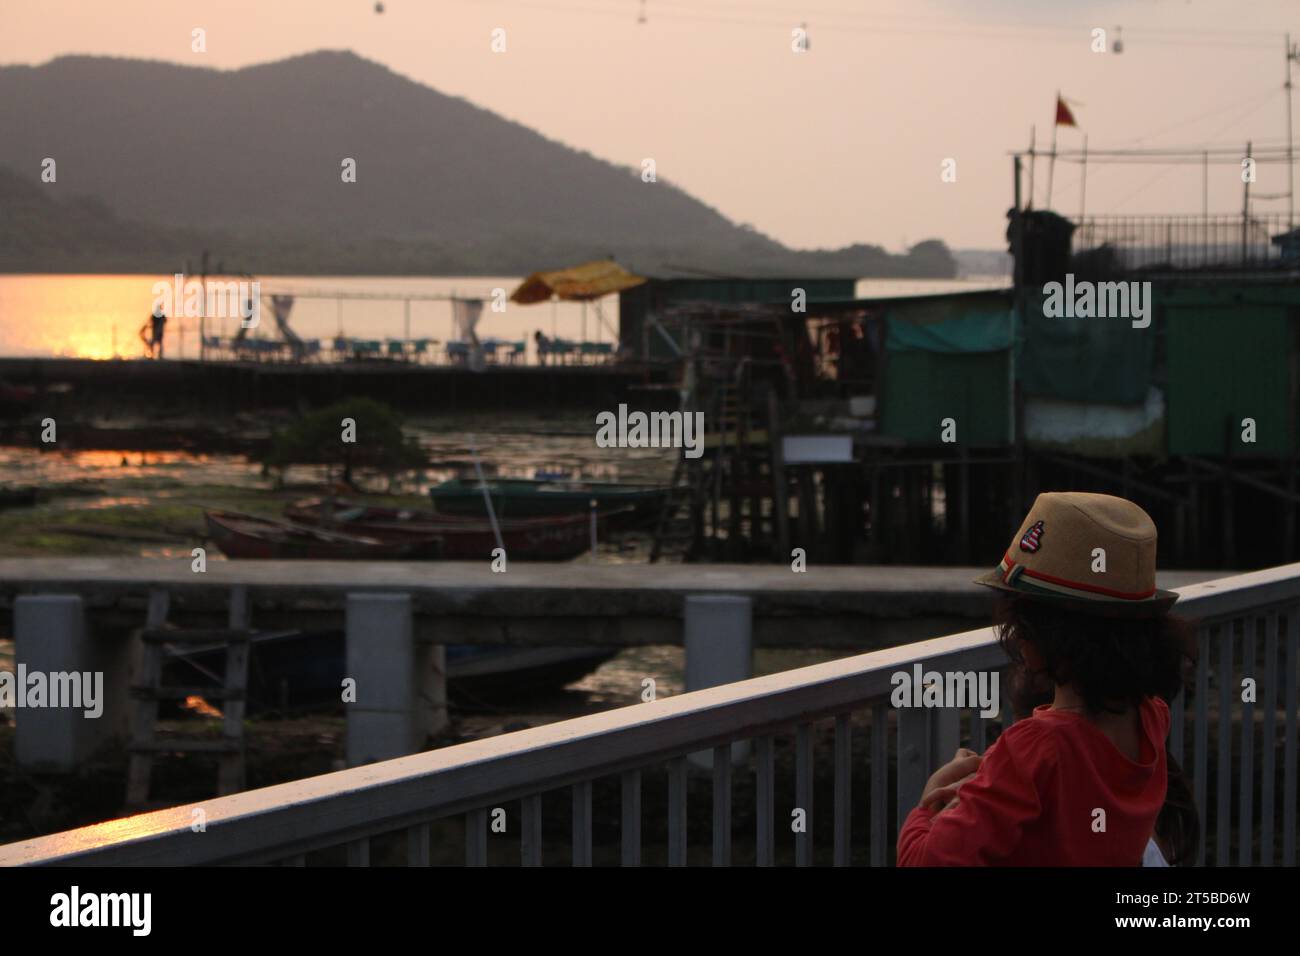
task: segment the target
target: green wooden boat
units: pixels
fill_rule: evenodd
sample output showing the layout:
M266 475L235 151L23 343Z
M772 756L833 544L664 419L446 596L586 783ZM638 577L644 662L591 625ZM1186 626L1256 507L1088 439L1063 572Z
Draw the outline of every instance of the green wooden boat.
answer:
M624 527L646 523L657 518L669 490L660 486L577 480L488 479L485 483L497 517L526 517L549 516L588 512L593 498L600 513L618 513L618 524ZM483 515L487 511L482 487L476 478L451 479L429 490L434 510L443 514L466 515Z

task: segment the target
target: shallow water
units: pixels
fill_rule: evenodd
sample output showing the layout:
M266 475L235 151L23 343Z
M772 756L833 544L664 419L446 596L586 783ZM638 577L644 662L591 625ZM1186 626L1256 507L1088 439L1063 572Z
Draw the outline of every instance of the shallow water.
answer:
M427 452L432 465L402 487L402 491L423 494L428 487L463 473L472 473L475 450L486 474L532 478L539 469L599 480L656 483L670 479L674 452L661 449L598 448L594 443L595 425L593 416L512 413L408 419L406 427ZM190 485L222 485L234 488L268 487L261 464L241 455L165 452L48 450L32 448L0 447L0 485L48 487L67 483L102 484L107 489L98 506L109 506L114 499L152 489ZM323 467L296 466L286 471L287 484L324 481ZM77 507L93 507L92 500L68 499Z

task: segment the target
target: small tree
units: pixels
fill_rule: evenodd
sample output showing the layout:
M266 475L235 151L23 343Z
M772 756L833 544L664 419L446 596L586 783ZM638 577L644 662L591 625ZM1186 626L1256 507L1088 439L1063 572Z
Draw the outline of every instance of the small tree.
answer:
M370 467L387 472L390 481L396 472L420 468L427 466L427 457L416 441L403 433L400 416L391 407L369 398L354 398L343 400L308 414L287 428L274 434L263 463L267 468L277 469L281 483L285 468L294 464L321 464L341 467L343 481L351 485L353 467Z

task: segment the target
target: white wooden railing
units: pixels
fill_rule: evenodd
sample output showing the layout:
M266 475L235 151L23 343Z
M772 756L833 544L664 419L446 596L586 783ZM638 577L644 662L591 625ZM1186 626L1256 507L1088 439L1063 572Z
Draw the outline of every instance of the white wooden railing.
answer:
M391 849L396 836L410 865L427 865L439 838L464 839L464 862L484 866L492 840L515 847L523 865L543 864L543 800L568 801L572 811L547 845L567 845L568 853L551 853L545 863L642 862L643 776L667 771L666 820L652 821L667 841L652 845L672 865L733 862L732 785L744 773L753 781L753 862L889 864L900 821L914 805L926 778L962 741L979 751L1011 720L1008 706L994 722L967 711L891 708L891 675L921 662L927 671L999 670L1006 662L990 628L984 628L704 690L325 775L0 846L0 864L177 864L342 862L369 865L372 843ZM1184 587L1176 610L1199 620L1199 656L1192 686L1174 704L1170 750L1190 775L1203 826L1200 862L1215 865L1296 864L1298 670L1300 666L1300 563ZM688 845L688 791L706 787L689 755L712 751L710 856ZM813 798L819 731L825 731L833 787L828 823ZM793 739L793 794L778 793L778 751ZM805 812L807 828L791 833L787 804ZM732 743L752 741L748 758L733 766ZM1256 703L1243 703L1243 679L1258 683ZM593 827L618 837L594 846ZM504 818L505 835L492 826Z

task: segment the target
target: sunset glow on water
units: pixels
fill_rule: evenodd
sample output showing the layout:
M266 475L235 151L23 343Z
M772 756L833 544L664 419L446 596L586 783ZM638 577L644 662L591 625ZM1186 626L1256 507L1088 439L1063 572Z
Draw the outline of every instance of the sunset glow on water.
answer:
M50 356L99 359L144 357L139 332L151 313L155 283L172 284L172 276L132 275L0 275L0 356ZM452 295L488 299L497 287L511 294L521 280L514 277L267 277L259 277L263 297L273 292L299 293L288 321L302 338L327 341L340 334L367 339L404 338L407 333L407 314L402 300L311 298L316 294ZM618 325L618 296L608 296L595 308L571 302L519 306L510 303L503 314L485 308L477 331L481 339L526 340L529 362L535 359L533 337L536 330L553 337L598 342L615 342ZM1001 278L962 280L867 279L858 281L856 295L907 295L1001 285ZM409 337L430 338L442 343L453 337L450 302L413 299L410 303ZM174 359L199 357L199 318L171 318L166 326L165 357ZM204 319L204 334L228 337L237 331L238 318ZM276 338L268 307L254 337ZM432 354L442 355L441 345Z
M146 275L0 275L0 356L51 356L99 359L143 357L144 349L138 333L152 311L156 284L172 285L174 277ZM402 300L308 298L308 294L351 293L428 296L449 295L489 299L497 287L508 295L520 283L517 277L402 278L384 277L258 277L263 295L286 292L300 294L288 321L302 338L328 340L339 334L366 339L403 338L407 333L407 313ZM525 306L510 305L504 314L485 309L478 328L479 337L530 341L536 329L554 337L583 338L583 306L574 302ZM167 323L164 354L168 358L198 358L200 325L207 336L231 337L238 330L238 318L196 318L172 316ZM410 302L409 337L430 338L442 343L453 337L450 302L414 299ZM589 306L585 325L587 341L612 341L617 327L617 300L602 303L604 323ZM263 309L261 326L251 335L261 338L278 338L268 307Z

